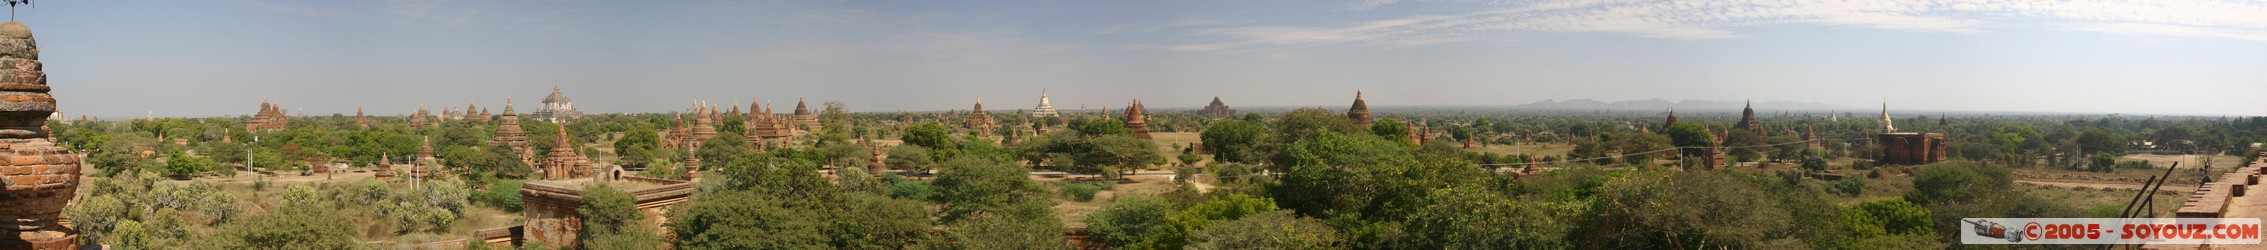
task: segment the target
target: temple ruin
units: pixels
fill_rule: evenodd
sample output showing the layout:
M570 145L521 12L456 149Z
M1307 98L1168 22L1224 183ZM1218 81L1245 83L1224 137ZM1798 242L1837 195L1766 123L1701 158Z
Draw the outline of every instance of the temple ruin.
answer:
M510 242L523 242L527 244L539 244L554 249L570 249L579 244L582 218L577 209L584 205L582 194L590 188L603 186L623 190L633 196L636 206L646 219L638 222L653 228L665 228L667 207L688 201L694 191L692 182L676 180L656 179L632 176L599 176L593 177L529 181L520 189L525 224L517 230L506 228L484 230L482 235L497 234L493 236L481 236L492 246L509 246ZM510 235L516 231L521 235Z
M576 151L563 126L557 129L554 146L540 168L544 180L556 180L587 177L593 170L591 162L584 158Z
M409 118L409 126L412 128L420 128L434 125L434 122L428 120L429 113L428 112L425 105L420 104L418 108Z
M1884 132L1873 136L1874 142L1881 143L1882 149L1880 157L1877 161L1884 164L1897 164L1916 165L1932 163L1942 161L1946 158L1947 138L1945 134L1941 133L1911 132L1897 132L1890 117L1885 103L1880 118L1881 125Z
M1752 101L1750 101L1743 110L1741 119L1731 128L1738 129L1747 130L1759 136L1768 136L1760 120L1755 117L1755 113L1753 108Z
M1366 104L1361 91L1357 91L1357 96L1347 113L1347 117L1363 127L1370 127L1373 123L1373 119L1370 111Z
M1198 113L1201 115L1217 118L1222 118L1232 116L1236 113L1236 111L1223 103L1217 95L1213 100Z
M965 127L975 131L980 137L989 138L994 136L992 131L996 130L998 123L993 117L983 110L981 99L979 97L973 106L973 111L966 116L965 123Z
M356 113L354 119L357 124L362 127L368 127L373 125L373 121L366 116L365 115L362 107L358 105Z
M251 119L245 123L246 130L252 132L277 131L286 129L287 118L282 108L271 101L264 99L261 104L260 109Z

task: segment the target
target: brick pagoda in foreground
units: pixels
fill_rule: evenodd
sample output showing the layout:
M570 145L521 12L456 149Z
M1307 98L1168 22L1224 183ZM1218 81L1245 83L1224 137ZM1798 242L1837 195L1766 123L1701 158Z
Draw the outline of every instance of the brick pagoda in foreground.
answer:
M51 96L34 41L28 27L16 22L0 23L0 148L6 162L0 162L0 249L77 249L78 233L61 222L58 217L76 193L82 166L80 156L54 144L45 125L48 118L56 109L56 100Z
M582 195L586 189L601 184L626 191L634 197L636 206L647 219L641 222L658 229L667 222L666 213L667 207L687 201L693 191L692 183L684 181L646 178L631 176L599 176L569 179L528 181L521 190L525 224L519 233L516 240L483 240L492 244L507 242L522 242L526 244L541 244L553 249L573 249L579 239L582 219L577 209L583 205ZM511 230L482 230L508 232Z

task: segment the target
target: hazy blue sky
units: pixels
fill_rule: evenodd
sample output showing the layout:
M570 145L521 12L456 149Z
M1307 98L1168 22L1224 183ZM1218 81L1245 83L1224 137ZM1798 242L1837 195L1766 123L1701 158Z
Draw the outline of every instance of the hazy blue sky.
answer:
M1344 106L1357 88L1366 91L1371 105L1514 105L1546 99L1792 100L1847 105L1863 111L1886 99L1897 109L2267 115L2267 3L2252 1L1983 1L1703 1L1699 4L1646 1L1002 1L238 1L43 1L16 14L38 37L47 71L65 112L107 117L236 115L253 113L263 96L312 114L348 113L358 104L377 114L407 114L419 104L460 109L470 100L496 111L508 95L526 112L557 82L588 112L661 112L682 109L693 99L744 105L756 98L788 108L797 97L844 101L857 111L965 109L980 97L994 110L1032 107L1041 89L1050 89L1058 108L1118 106L1136 97L1153 107L1196 107L1217 95L1233 106Z

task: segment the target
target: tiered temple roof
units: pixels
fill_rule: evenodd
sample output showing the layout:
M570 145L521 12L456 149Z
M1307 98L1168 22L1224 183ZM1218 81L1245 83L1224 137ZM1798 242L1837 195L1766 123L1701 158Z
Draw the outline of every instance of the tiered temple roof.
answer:
M0 249L76 249L77 232L62 225L57 218L74 196L80 181L81 160L79 155L64 148L56 146L46 125L47 119L56 109L56 101L50 94L36 45L28 28L19 22L0 23L0 95L10 98L0 98L0 145L8 149L0 155L12 160L0 164L0 219L0 228L5 228L5 234L0 234Z
M871 148L870 152L871 156L871 161L868 167L868 173L876 177L880 177L884 175L885 166L883 148L877 143L868 143Z
M689 132L689 141L683 143L693 147L697 147L711 139L715 138L717 131L714 125L715 109L696 104L695 107L695 120Z
M973 107L973 111L968 115L965 122L966 127L972 130L976 130L981 137L993 137L993 131L996 130L998 124L996 120L983 110L980 97L976 101Z
M793 114L796 124L796 129L802 131L811 131L820 129L822 126L817 115L817 113L807 108L803 99L799 98Z
M770 139L791 137L796 133L795 126L791 126L785 119L776 115L769 105L762 105L762 108L751 108L751 112L747 120L751 125L747 127L754 131L757 140L751 140L751 143L760 143L761 139ZM752 103L751 107L758 106Z
M543 173L546 180L552 180L578 178L588 176L591 171L590 163L576 152L562 125L557 131L555 143L543 165Z
M684 155L685 159L682 166L685 172L684 177L688 180L698 181L701 175L702 165L697 153L697 148L693 147L686 147Z
M497 118L500 122L493 140L494 145L508 147L516 155L512 156L526 165L534 165L535 155L516 114L512 102L507 97L507 104L503 114Z
M758 151L765 150L766 139L771 138L767 136L776 133L776 129L770 122L771 114L763 108L759 101L752 101L749 107L749 112L741 114L744 118L742 122L743 129L742 134L745 142L749 144L749 147Z
M1884 133L1893 133L1898 130L1894 127L1893 121L1887 111L1886 103L1883 103L1882 111L1880 115L1879 122Z
M1135 136L1142 139L1153 139L1148 128L1145 106L1141 104L1139 100L1134 100L1127 106L1125 122L1124 125L1134 132Z
M543 106L537 111L531 114L530 118L538 120L542 120L557 123L566 120L572 120L580 117L584 114L574 109L572 100L565 95L559 86L555 84L554 89L542 102Z
M419 151L419 155L411 170L413 176L424 177L430 169L437 167L437 159L434 154L434 150L430 143L430 138L426 137L421 139Z
M1217 95L1210 103L1200 111L1200 114L1212 117L1226 117L1234 115L1237 112L1223 103Z
M465 114L465 120L474 122L483 123L487 122L492 118L478 111L481 110L477 107L476 100L473 103L469 104L463 114Z
M280 105L275 104L269 100L263 100L260 109L251 120L246 122L246 130L255 132L264 131L279 131L284 129L287 122L287 117Z
M358 105L356 114L354 119L357 124L363 127L368 127L373 125L373 123L364 113L362 107Z
M1361 92L1357 90L1357 96L1350 108L1347 114L1348 118L1352 120L1363 127L1371 126L1374 121Z
M1749 101L1745 108L1743 110L1741 120L1736 123L1733 127L1735 129L1741 129L1748 130L1760 136L1765 135L1763 127L1760 120L1756 119L1753 107L1752 106L1752 101Z
M411 116L409 119L409 126L412 128L419 128L433 125L432 121L428 120L427 116L429 116L426 106L421 104L415 112Z

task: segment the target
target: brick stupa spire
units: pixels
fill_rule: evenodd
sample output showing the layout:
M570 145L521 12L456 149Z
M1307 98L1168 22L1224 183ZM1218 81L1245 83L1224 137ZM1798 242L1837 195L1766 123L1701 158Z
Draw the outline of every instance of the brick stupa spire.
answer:
M698 147L717 135L717 131L713 124L713 116L707 107L696 100L693 106L695 119L690 131L690 136L684 144L694 147Z
M60 225L58 217L73 198L80 182L82 163L79 155L55 144L46 126L47 119L56 111L56 100L51 96L32 34L24 24L12 22L0 23L0 73L0 102L0 145L8 149L3 153L10 161L0 164L0 249L77 249L77 231Z
M1127 106L1125 122L1125 126L1131 130L1137 138L1146 139L1153 139L1147 125L1147 118L1144 105L1137 99L1133 101Z
M507 147L514 153L513 157L526 165L534 166L535 155L520 123L511 99L507 97L507 104L502 115L495 119L500 120L493 142L494 145Z
M587 175L588 170L584 168L584 164L579 155L575 150L563 126L557 129L554 147L551 150L543 165L545 178L550 180L576 178Z
M797 130L806 131L821 129L821 125L816 111L811 110L805 105L805 101L799 97L793 115L796 122L793 127Z
M1347 113L1347 117L1363 127L1368 127L1372 125L1374 121L1363 97L1362 92L1358 90L1357 92L1357 96Z

